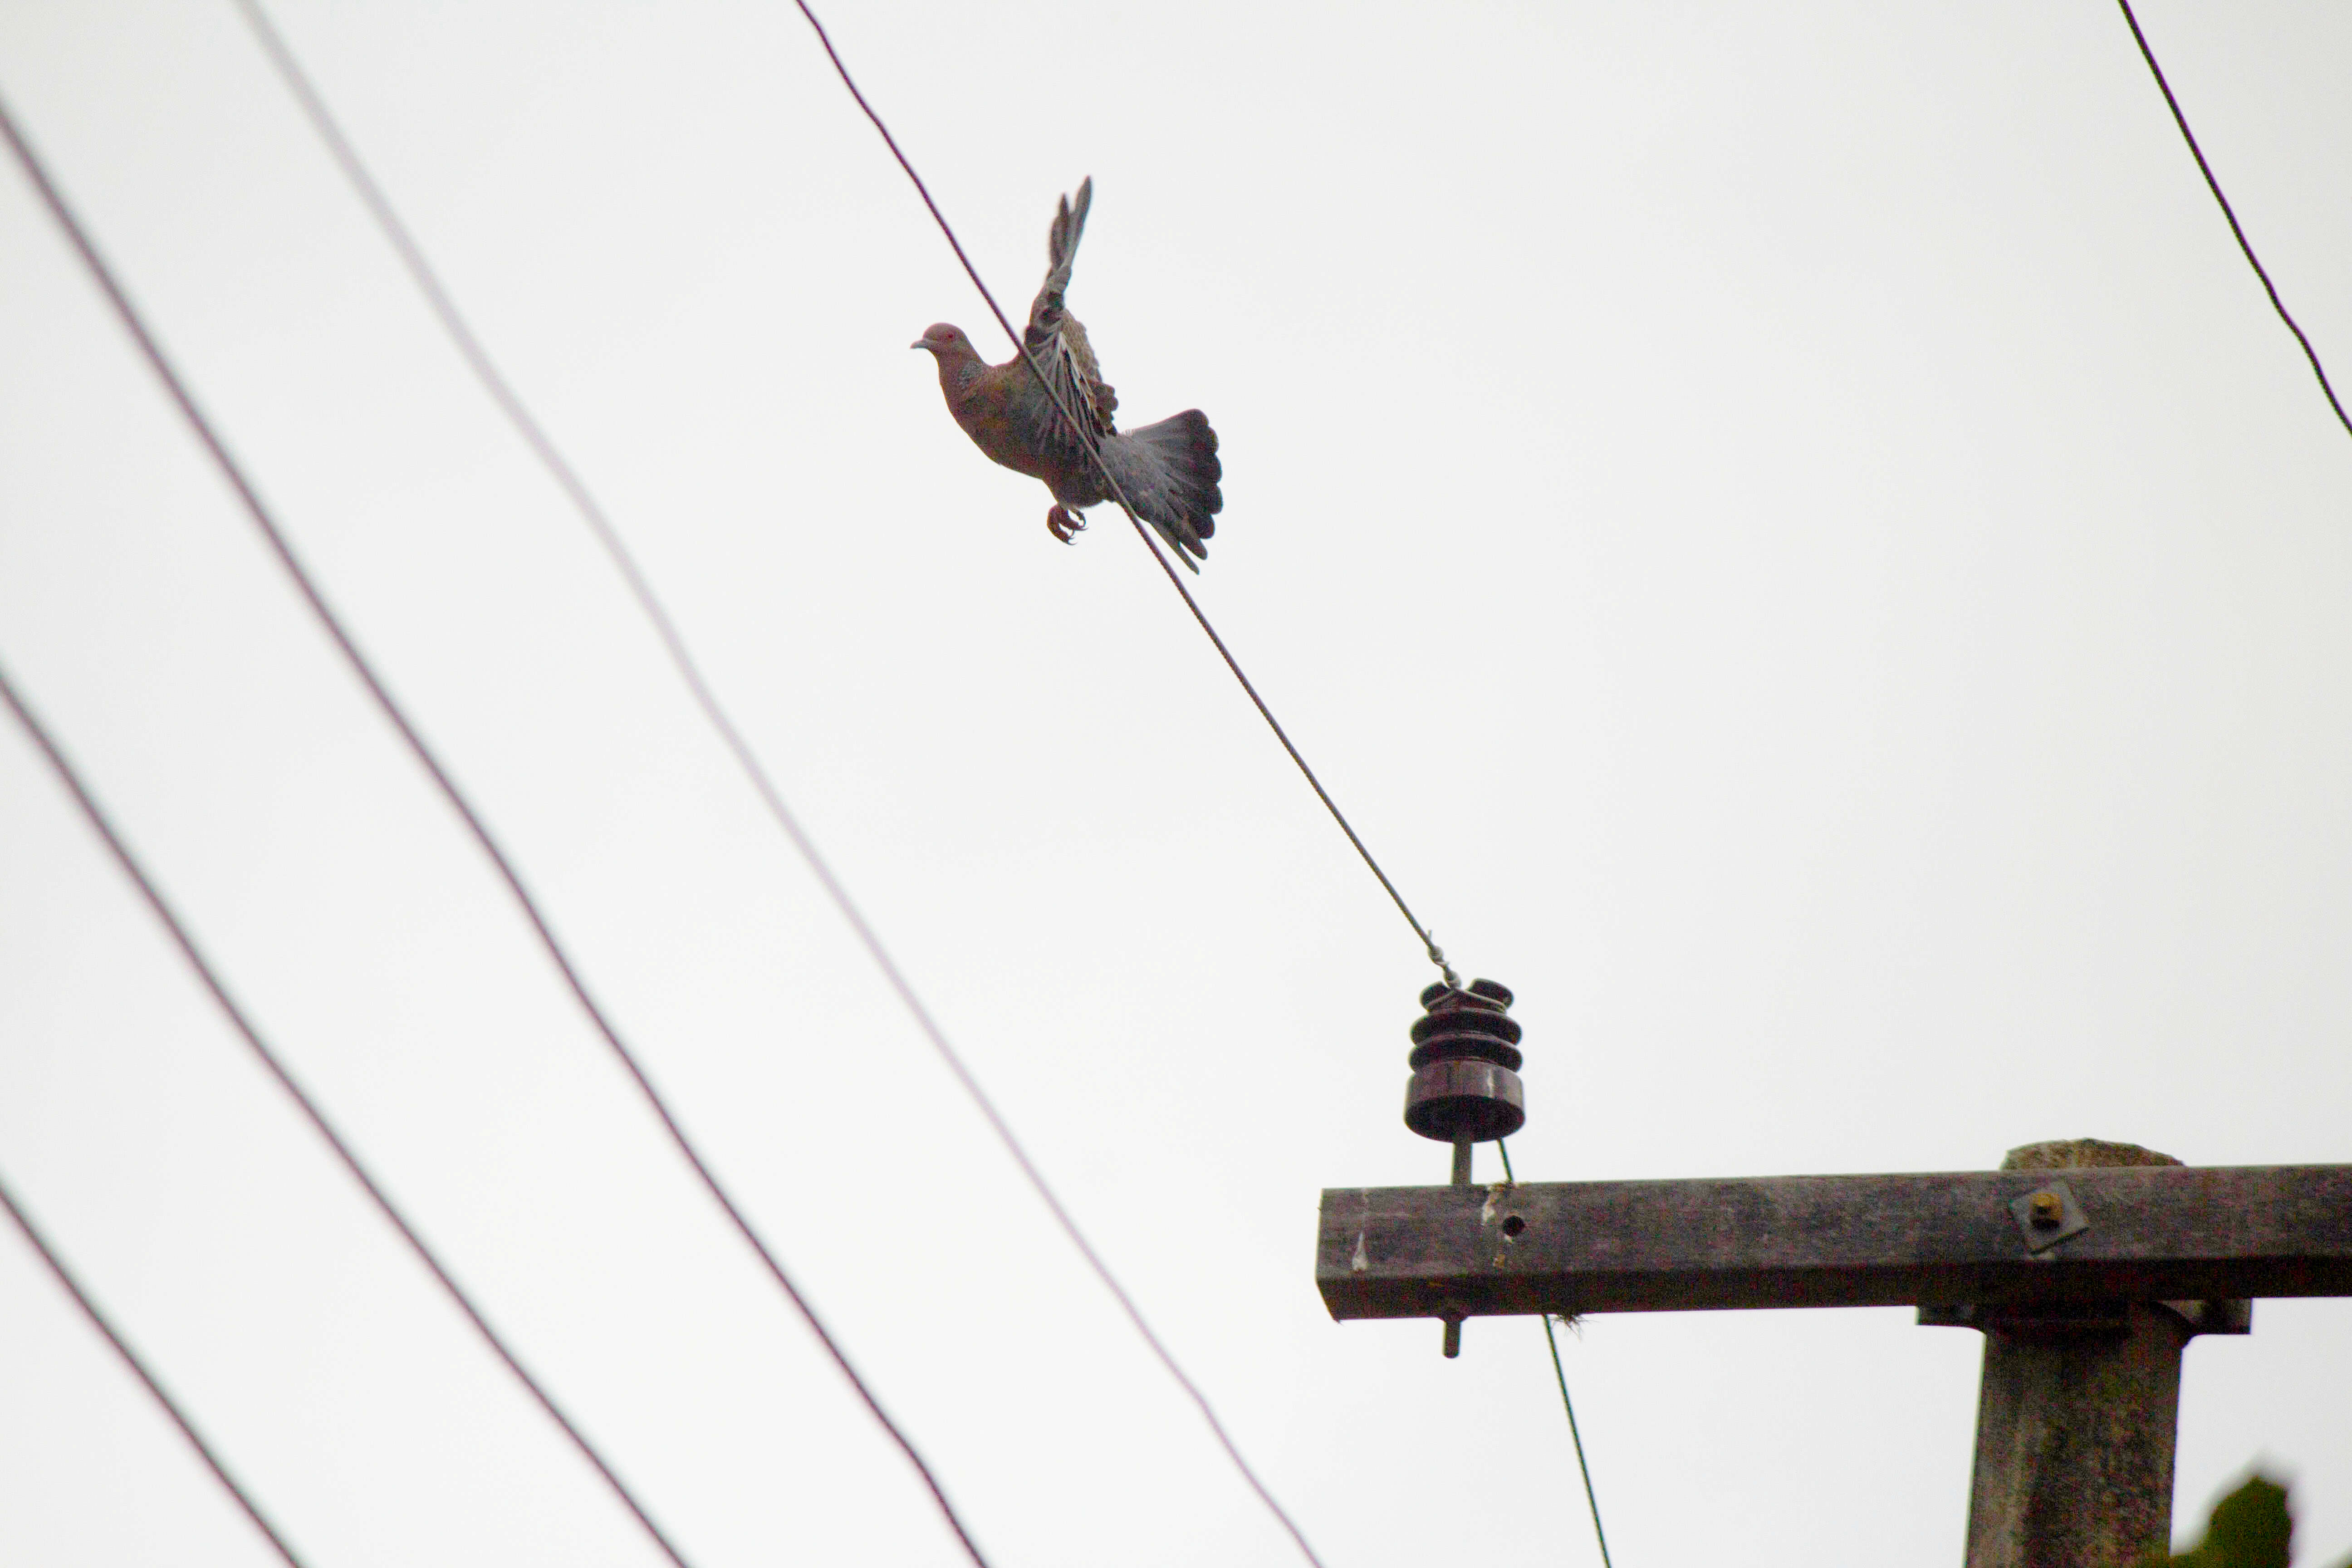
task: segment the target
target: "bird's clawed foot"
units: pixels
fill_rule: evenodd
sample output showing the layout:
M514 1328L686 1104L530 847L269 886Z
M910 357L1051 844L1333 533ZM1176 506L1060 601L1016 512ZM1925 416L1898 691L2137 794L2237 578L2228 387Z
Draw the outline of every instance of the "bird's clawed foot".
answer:
M1048 511L1047 527L1056 539L1066 544L1074 542L1073 534L1084 531L1087 525L1080 516L1057 503Z

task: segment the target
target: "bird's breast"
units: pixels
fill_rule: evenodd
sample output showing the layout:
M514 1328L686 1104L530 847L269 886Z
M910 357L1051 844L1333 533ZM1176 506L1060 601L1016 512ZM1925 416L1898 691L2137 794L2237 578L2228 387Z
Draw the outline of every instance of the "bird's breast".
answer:
M990 376L949 397L950 409L957 423L985 455L1001 465L1051 484L1056 476L1056 465L1030 437L1026 423L1016 416L1010 379Z

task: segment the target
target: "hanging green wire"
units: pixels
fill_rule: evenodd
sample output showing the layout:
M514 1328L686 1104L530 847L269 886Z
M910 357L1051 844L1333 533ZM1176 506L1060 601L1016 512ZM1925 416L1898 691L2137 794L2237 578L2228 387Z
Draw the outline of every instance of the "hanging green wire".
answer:
M1603 1568L1613 1568L1609 1552L1580 1430L1565 1376L1551 1315L1546 1312L1540 1319L1570 1427L1574 1448L1594 1527ZM1505 1141L1496 1141L1507 1183L1516 1184Z

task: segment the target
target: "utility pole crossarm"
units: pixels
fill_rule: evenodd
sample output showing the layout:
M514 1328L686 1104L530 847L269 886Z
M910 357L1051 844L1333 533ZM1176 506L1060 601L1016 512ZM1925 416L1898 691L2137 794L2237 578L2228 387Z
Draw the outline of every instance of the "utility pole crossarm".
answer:
M2167 1165L1881 1175L1803 1176L1443 1187L1326 1189L1322 1197L1316 1280L1335 1320L1620 1311L1969 1303L1990 1308L2121 1300L2218 1301L2242 1298L2352 1295L2352 1165L2194 1167ZM2066 1198L2034 1214L2026 1207L2055 1186Z

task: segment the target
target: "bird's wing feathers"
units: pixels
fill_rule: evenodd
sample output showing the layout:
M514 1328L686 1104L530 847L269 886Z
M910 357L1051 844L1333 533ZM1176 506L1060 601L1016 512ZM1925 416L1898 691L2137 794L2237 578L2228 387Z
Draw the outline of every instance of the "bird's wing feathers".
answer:
M1085 462L1083 450L1055 407L1056 398L1087 426L1096 441L1115 432L1116 393L1104 380L1082 324L1066 309L1065 298L1091 201L1091 177L1080 185L1075 200L1062 197L1049 232L1049 269L1033 305L1023 344L1043 371L1051 392L1016 399L1016 416L1026 424L1036 447L1076 467Z

